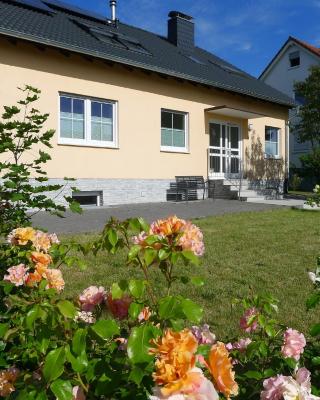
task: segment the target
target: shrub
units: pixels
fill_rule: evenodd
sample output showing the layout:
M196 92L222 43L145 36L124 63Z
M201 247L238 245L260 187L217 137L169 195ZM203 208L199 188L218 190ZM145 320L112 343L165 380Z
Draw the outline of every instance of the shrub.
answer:
M43 166L52 158L44 149L52 147L50 142L55 132L51 129L43 131L43 127L48 118L49 114L42 114L35 108L35 104L39 99L40 91L27 84L21 91L24 97L12 106L5 106L0 123L0 236L19 226L29 225L31 218L30 210L44 210L59 215L67 209L62 205L56 204L54 200L48 197L48 193L62 191L66 186L48 184L48 179ZM73 211L80 211L79 205L69 197L64 197Z
M226 343L216 338L207 325L201 325L203 309L191 300L171 292L176 281L200 286L204 283L199 276L188 277L184 272L184 265L191 263L196 267L204 250L202 233L197 226L176 217L171 217L148 225L141 219L131 219L121 222L111 219L97 240L84 246L74 244L71 249L94 254L102 250L114 254L120 249L126 249L128 268L140 268L144 279L115 282L110 288L90 286L72 301L60 296L64 283L60 270L61 263L77 262L55 236L28 228L19 228L10 233L7 246L12 262L1 282L5 294L3 300L5 310L1 316L0 396L15 399L56 399L60 400L107 399L125 399L176 400L189 399L214 400L238 395L240 399L256 398L269 399L293 398L316 399L311 393L316 391L308 370L303 367L305 360L312 366L313 360L318 358L316 347L306 346L306 339L302 333L280 326L274 317L278 306L276 300L269 296L252 295L235 303L245 309L240 324L242 335ZM160 297L155 293L153 271L159 269L168 288ZM1 262L8 264L6 255L1 253Z

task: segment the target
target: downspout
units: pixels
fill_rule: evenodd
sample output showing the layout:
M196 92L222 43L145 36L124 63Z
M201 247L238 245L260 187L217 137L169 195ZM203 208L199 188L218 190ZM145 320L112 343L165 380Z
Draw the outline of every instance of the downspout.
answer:
M289 120L286 120L285 125L285 176L284 189L284 193L288 193L289 185L289 177L290 159L289 152L290 146L289 148L290 142L289 143L290 137L290 127Z

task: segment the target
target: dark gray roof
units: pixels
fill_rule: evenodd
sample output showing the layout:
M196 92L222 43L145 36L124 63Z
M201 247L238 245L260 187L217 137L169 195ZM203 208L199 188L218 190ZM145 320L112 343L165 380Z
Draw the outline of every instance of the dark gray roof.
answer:
M176 77L260 99L290 107L294 105L294 101L282 93L260 81L220 58L198 47L194 47L191 51L187 53L171 43L164 37L120 22L116 28L102 16L88 12L55 0L0 0L0 34L22 39L108 60Z

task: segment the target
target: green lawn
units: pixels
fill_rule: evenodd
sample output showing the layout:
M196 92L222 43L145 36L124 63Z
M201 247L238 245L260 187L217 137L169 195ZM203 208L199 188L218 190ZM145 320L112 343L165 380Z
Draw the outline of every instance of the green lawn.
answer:
M177 290L184 295L200 303L205 309L205 320L212 326L214 331L223 336L234 335L237 328L238 312L231 309L231 302L235 297L247 295L251 287L255 292L270 293L280 300L279 318L283 323L304 331L316 320L314 313L306 313L305 302L312 288L307 276L307 270L315 270L315 257L320 255L320 213L316 211L308 211L288 209L278 209L273 211L243 213L200 219L194 222L203 229L206 246L206 253L199 267L180 267L191 275L199 275L205 278L205 286L198 288L178 283ZM90 285L103 285L107 287L119 279L140 276L139 271L126 266L123 253L112 256L100 253L97 258L87 257L88 268L84 271L73 269L65 269L64 274L66 281L66 296L76 295L84 288ZM155 284L159 293L163 294L163 282L158 271L154 270ZM93 235L81 235L76 238L82 241L92 239Z

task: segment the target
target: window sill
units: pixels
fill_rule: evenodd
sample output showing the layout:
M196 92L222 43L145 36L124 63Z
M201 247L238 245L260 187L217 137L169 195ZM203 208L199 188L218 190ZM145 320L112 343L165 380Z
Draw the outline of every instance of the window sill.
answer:
M100 142L90 142L70 141L65 141L60 139L58 142L58 145L69 146L81 147L100 148L119 149L119 146L114 143L106 142L98 143Z
M264 158L265 159L273 159L278 160L282 158L280 155L266 155L265 153Z
M183 148L165 147L161 147L160 150L161 152L168 153L175 153L186 154L190 154L190 151L187 149Z

